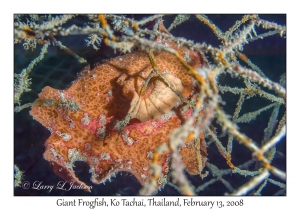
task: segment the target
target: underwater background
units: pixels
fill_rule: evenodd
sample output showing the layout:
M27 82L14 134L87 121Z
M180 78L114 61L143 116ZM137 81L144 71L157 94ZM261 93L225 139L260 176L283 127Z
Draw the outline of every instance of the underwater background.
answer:
M50 135L49 131L29 115L30 108L14 114L14 163L24 172L23 180L32 183L39 180L44 185L56 185L61 179L55 174L47 161L42 157L45 150L44 143ZM73 57L57 47L50 45L46 56L32 71L29 75L32 79L31 91L22 95L22 104L33 102L44 87L49 86L58 89L65 89L76 79L78 73L86 66L81 64ZM83 162L76 162L74 170L79 179L93 188L91 193L74 189L67 191L54 189L49 192L45 189L41 190L31 189L23 189L22 185L14 189L14 195L18 196L31 195L35 196L64 195L99 195L103 196L124 195L137 195L141 186L134 176L128 173L119 173L107 183L98 185L93 184L90 180L89 166ZM286 72L286 38L280 38L278 34L252 42L244 46L243 53L247 55L250 60L262 70L269 79L275 82L279 82L280 76ZM85 58L91 66L102 63L106 60L120 55L101 42L101 47L97 52L83 40L88 36L55 37L81 57ZM184 37L198 43L204 42L216 47L222 45L210 28L191 15L191 18L171 31L175 37ZM264 135L264 130L267 126L272 109L268 109L248 124L238 124L241 131L259 144ZM22 44L14 44L14 73L19 73L40 53L41 45L37 45L37 50L24 50ZM212 14L206 16L224 32L244 16L235 14L217 15ZM252 154L249 149L234 141L232 160L237 165L247 161ZM276 146L277 152L272 164L279 169L286 171L286 140L284 139ZM229 169L228 165L213 143L208 147L208 162L212 163L222 169ZM267 100L257 97L253 97L244 104L240 115L259 109L269 104ZM198 195L224 195L229 190L220 182L216 182L198 193ZM232 115L236 106L239 96L227 93L220 95L226 103L223 108L227 114ZM235 190L247 182L252 177L244 177L238 174L232 174L225 177ZM273 15L269 14L264 15L260 14L260 18L282 25L286 25L286 14ZM221 75L218 81L222 84L228 84L232 87L240 87L242 82L225 75ZM211 175L203 179L196 175L192 176L186 173L191 183L196 187L200 186L211 179ZM89 18L78 16L62 26L66 28L73 24L84 26ZM167 184L157 195L180 195L178 191ZM270 184L263 191L262 195L273 195L280 188ZM174 16L163 17L166 28L172 23ZM124 16L138 20L149 15L132 15L128 14ZM222 130L213 120L213 124L217 129L217 134L221 136ZM281 106L278 118L280 120L286 108ZM255 170L258 164L253 164L249 170ZM260 27L256 27L257 34L263 31ZM148 23L146 27L152 28L154 23ZM270 178L280 181L271 174ZM226 142L226 136L219 139Z

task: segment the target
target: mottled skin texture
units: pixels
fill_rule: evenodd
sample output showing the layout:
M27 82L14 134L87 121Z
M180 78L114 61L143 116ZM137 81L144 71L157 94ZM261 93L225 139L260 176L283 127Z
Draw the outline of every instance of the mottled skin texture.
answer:
M147 53L143 51L137 51L116 58L99 66L92 70L86 67L75 82L67 89L62 91L47 87L43 89L38 98L39 104L32 107L30 114L44 126L51 130L51 134L45 143L46 149L44 157L50 164L56 174L68 182L72 182L76 185L82 185L88 192L89 188L75 176L72 166L75 161L85 161L90 167L92 176L91 180L95 183L102 183L114 173L120 171L126 171L132 173L143 185L149 175L149 165L152 160L152 154L159 145L168 141L168 136L187 119L189 110L183 113L179 110L183 105L173 108L174 114L166 119L152 119L142 122L137 119L131 119L129 123L123 130L119 136L115 126L116 122L122 120L128 112L134 91L139 92L142 85L152 69ZM183 87L182 96L186 98L191 98L194 87L192 77L188 75L186 68L172 55L166 52L154 52L155 57L159 71L164 72L165 70L180 79ZM186 146L179 151L186 169L190 174L199 174L195 153L196 149L186 142ZM202 55L193 51L189 51L190 60L189 65L200 68L204 61ZM168 154L164 152L159 161L163 168L162 177L167 174L169 169ZM61 100L72 101L81 107L76 111L68 110L68 108L59 106ZM201 145L202 164L205 164L206 150L204 135L200 135ZM187 50L172 43L165 44L175 49L184 57ZM52 105L46 104L44 99L52 99Z

